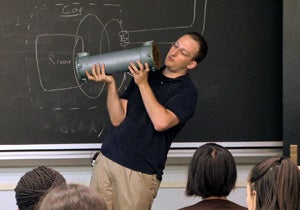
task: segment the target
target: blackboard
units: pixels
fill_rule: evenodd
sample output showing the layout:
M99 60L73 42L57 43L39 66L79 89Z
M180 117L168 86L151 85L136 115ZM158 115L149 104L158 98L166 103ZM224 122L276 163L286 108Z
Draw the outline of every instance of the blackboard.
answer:
M300 82L299 84L300 76L299 68L300 62L300 15L300 6L299 1L285 1L284 4L284 16L283 47L283 91L283 117L284 115L283 124L284 154L285 156L290 156L290 145L298 145L298 153L296 153L298 156L298 166L300 163L300 128Z
M156 0L130 1L120 0L116 1L84 0L73 1L41 0L2 0L0 4L0 25L1 29L0 40L0 110L0 141L1 145L101 143L107 131L111 128L106 109L106 89L104 85L91 82L81 83L75 75L74 56L79 52L87 52L97 54L141 46L146 41L155 40L161 52L162 58L167 52L170 44L187 31L198 31L206 37L209 47L208 57L190 74L199 90L199 99L196 114L174 141L177 142L189 142L220 141L232 142L247 141L280 141L282 137L282 96L281 92L282 66L282 2L277 0L233 0ZM126 73L119 73L115 75L120 93L124 90L131 77Z

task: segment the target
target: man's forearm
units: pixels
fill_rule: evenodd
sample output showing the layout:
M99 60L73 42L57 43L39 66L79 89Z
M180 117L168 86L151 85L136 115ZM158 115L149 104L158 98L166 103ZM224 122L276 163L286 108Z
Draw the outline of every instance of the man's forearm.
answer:
M118 93L115 82L112 82L112 83L108 85L107 102L107 107L111 122L115 126L119 125L123 120L125 117L126 110L124 104L120 101Z
M170 128L174 126L179 123L179 121L177 117L174 113L167 109L162 105L158 102L151 88L148 83L144 83L144 84L139 85L139 87L144 105L151 120L155 129L158 131L162 131Z

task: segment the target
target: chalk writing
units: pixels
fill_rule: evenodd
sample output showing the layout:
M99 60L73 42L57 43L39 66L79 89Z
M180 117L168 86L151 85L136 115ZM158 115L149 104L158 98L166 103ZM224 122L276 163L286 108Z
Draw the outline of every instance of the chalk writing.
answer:
M63 60L59 58L55 58L57 57L53 54L51 52L48 57L49 59L49 64L60 65L65 65L70 64L72 63L72 59L67 59Z
M55 4L60 7L61 7L61 12L60 16L62 17L66 17L66 18L70 17L74 17L82 15L83 11L83 6L79 5L81 4L76 4L74 3L72 4Z

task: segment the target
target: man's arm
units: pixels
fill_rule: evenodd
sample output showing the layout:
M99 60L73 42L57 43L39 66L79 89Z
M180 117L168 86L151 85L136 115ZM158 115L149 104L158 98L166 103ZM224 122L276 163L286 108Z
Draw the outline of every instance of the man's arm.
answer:
M119 99L119 97L116 85L115 79L110 75L106 75L105 71L105 67L103 63L100 68L100 65L101 64L95 64L97 65L93 65L91 75L87 70L86 72L87 78L96 82L104 82L107 86L108 91L107 96L107 107L111 122L114 126L118 126L124 119L126 114L127 100L123 99Z
M114 82L108 85L107 102L107 107L111 122L114 126L118 126L124 119L126 114L127 100L123 99L120 99L118 94L116 86L115 81Z
M140 61L136 61L139 67L139 70L132 62L128 68L131 73L133 76L136 84L138 85L144 105L149 116L152 122L155 129L155 130L159 131L163 131L168 129L178 124L179 120L177 116L171 111L167 109L162 105L158 102L148 82L149 65L146 62L145 67L144 67Z

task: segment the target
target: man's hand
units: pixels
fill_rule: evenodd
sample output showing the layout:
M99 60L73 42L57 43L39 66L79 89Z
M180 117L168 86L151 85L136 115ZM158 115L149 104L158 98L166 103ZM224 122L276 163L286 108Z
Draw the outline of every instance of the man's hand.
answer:
M107 84L111 84L114 80L113 76L109 75L106 75L105 70L105 66L103 63L100 68L100 64L96 64L92 66L92 70L90 74L87 70L86 73L86 75L88 79L96 82L103 82Z
M138 60L136 61L137 65L135 65L132 61L130 64L128 67L128 68L130 72L134 78L135 83L138 85L144 84L148 82L148 74L150 70L148 63L144 63L146 64L144 65Z

